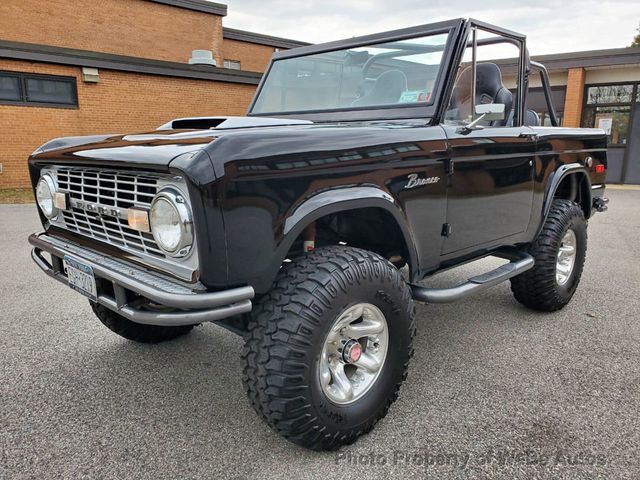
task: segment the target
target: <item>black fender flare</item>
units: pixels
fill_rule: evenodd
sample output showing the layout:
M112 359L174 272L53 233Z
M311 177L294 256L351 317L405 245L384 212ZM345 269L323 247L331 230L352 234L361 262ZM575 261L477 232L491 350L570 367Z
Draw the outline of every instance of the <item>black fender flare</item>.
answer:
M412 233L405 215L401 207L389 193L379 188L372 186L354 186L329 190L315 194L296 207L286 219L283 232L287 239L286 244L287 252L295 240L310 223L329 214L362 208L382 208L391 214L401 231L410 258L406 259L412 273L419 272L419 259Z
M549 213L553 199L561 182L570 175L577 175L586 181L588 198L585 199L587 206L585 210L585 217L589 219L591 212L592 198L591 185L591 181L588 169L583 165L579 163L573 163L560 166L557 170L552 173L548 182L544 197L543 211L542 220L540 228L541 228Z

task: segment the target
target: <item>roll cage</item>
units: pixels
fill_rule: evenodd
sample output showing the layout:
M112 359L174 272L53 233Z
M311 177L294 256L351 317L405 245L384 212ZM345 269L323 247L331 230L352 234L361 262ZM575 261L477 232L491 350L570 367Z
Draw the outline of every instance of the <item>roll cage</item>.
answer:
M503 28L473 19L460 19L446 21L315 45L311 45L275 53L258 87L247 114L249 116L272 116L296 118L320 122L389 120L412 119L429 119L431 124L439 124L443 120L465 49L470 47L474 50L472 63L475 80L476 57L475 50L480 46L507 43L515 45L519 50L517 78L518 90L514 111L514 125L522 125L526 114L526 95L531 72L536 71L540 76L552 125L557 127L557 119L551 97L551 92L547 70L542 64L530 60L526 45L526 36ZM398 50L374 55L367 60L363 68L364 77L372 65L381 59L415 54L416 46L409 46L401 41L427 35L448 34L448 38L443 50L442 66L435 81L430 104L387 105L381 106L356 106L349 108L314 110L299 112L256 113L252 112L265 82L275 62L284 59L300 57L350 48L367 46L383 43L390 45L397 41ZM476 38L478 30L495 34L495 37L480 39ZM437 51L431 46L421 46L422 52Z

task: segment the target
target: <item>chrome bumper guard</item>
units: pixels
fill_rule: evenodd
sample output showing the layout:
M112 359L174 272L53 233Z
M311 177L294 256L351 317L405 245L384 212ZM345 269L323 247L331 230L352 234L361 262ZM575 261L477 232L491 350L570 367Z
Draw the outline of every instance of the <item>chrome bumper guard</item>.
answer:
M68 283L63 267L63 259L65 255L70 255L93 269L96 280L100 280L97 299L98 303L132 321L137 323L162 326L190 325L220 320L237 315L250 312L252 308L253 288L249 286L215 292L195 291L185 286L131 264L125 263L70 242L42 233L29 236L29 243L34 247L31 255L36 264L49 276L65 284ZM141 297L167 309L152 310L136 308ZM43 256L43 252L50 254L52 259L51 263ZM134 302L130 300L132 296L130 292L139 295ZM104 282L111 284L112 288L104 288Z

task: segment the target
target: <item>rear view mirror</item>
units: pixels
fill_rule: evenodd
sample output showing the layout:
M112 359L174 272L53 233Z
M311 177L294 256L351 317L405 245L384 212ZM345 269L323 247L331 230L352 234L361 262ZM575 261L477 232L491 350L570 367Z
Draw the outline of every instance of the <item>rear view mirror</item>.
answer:
M482 117L482 120L489 121L504 120L505 116L505 104L500 104L493 103L489 104L481 104L475 106L475 113L477 117Z

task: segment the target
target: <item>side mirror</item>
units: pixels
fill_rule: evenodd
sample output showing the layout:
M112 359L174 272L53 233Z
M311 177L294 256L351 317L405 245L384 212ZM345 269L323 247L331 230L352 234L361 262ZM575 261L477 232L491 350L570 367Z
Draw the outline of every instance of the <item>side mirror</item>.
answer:
M458 133L464 134L483 128L478 124L482 121L486 121L503 120L505 117L505 104L481 104L475 106L475 113L476 117L472 122L458 130Z
M491 121L500 120L504 120L505 116L505 104L496 104L492 103L490 104L481 104L475 106L475 114L483 120Z

